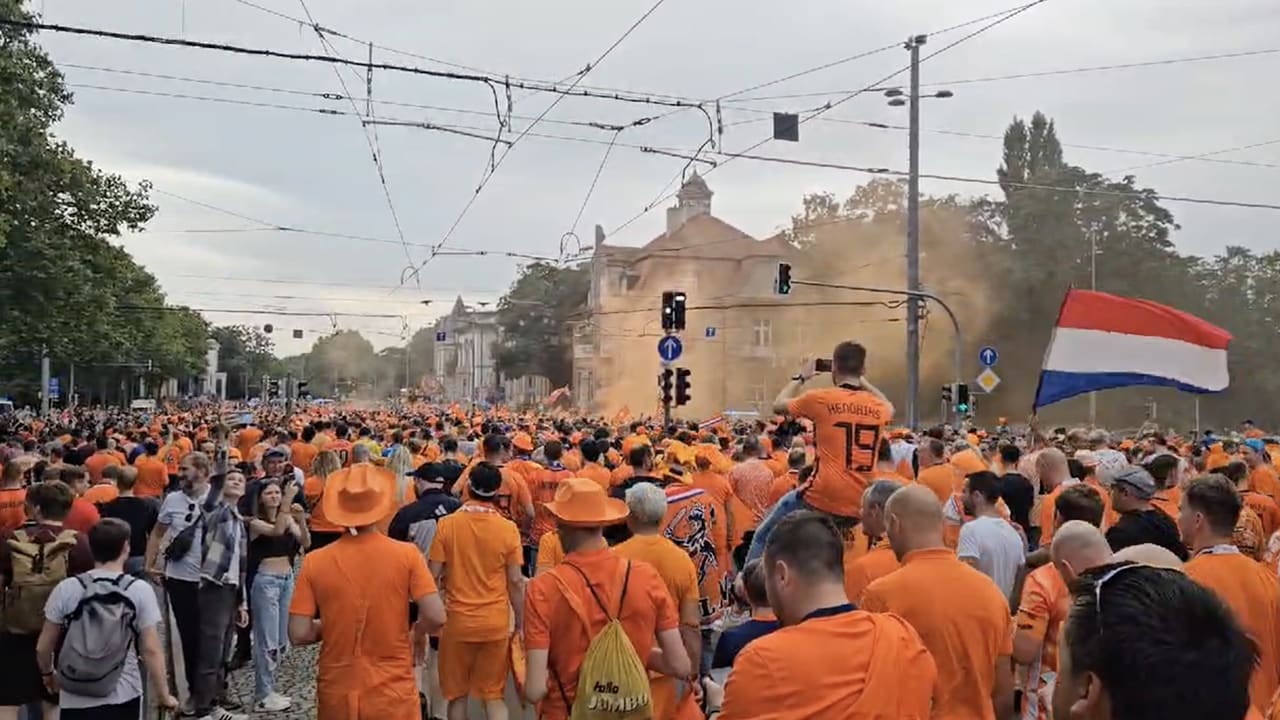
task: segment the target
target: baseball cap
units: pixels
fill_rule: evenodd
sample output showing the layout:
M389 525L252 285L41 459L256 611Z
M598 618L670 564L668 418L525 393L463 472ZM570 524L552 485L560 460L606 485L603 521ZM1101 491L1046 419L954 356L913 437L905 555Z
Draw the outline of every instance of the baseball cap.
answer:
M1091 451L1085 450L1081 450L1074 453L1074 458L1085 467L1096 467L1100 464L1101 460L1097 454Z
M1157 490L1155 481L1151 474L1143 468L1138 466L1128 466L1113 475L1111 481L1113 485L1123 485L1130 489L1138 497L1142 499L1150 499Z

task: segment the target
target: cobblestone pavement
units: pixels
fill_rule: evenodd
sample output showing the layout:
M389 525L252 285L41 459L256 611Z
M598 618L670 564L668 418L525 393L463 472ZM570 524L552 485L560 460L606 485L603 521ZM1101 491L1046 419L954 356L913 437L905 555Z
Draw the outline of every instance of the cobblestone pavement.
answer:
M292 698L292 707L287 711L276 713L261 713L253 715L267 720L316 720L315 693L316 663L318 655L318 646L313 646L291 648L278 672L277 691ZM231 673L229 681L230 691L234 698L245 706L247 713L252 706L254 683L253 669L251 665ZM522 710L515 700L513 689L508 688L508 706L512 720L533 720L534 715L531 709ZM468 716L477 720L485 717L481 704L472 702ZM444 713L442 708L436 715L443 718Z

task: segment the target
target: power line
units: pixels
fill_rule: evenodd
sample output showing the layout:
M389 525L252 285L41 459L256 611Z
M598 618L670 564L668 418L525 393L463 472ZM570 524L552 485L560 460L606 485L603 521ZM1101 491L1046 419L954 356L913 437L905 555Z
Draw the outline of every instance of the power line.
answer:
M477 187L438 245L443 246L448 241L474 205L481 193L517 144L547 116L567 95L561 94L556 97L532 122L521 131L496 161L491 163ZM572 92L583 79L618 47L651 15L666 1L657 0L652 6L623 32L621 36L608 47L574 79L567 91ZM421 265L411 268L410 274L416 278L423 267L436 256L434 250ZM403 285L405 279L403 275L397 288Z
M1152 67L1262 56L1280 53L1280 48L1262 49L1186 57L1168 58L1146 61L1054 69L1049 70L922 83L922 87L952 86L1044 77L1114 71L1119 70ZM831 91L798 93L740 98L729 102L745 102L822 97L848 92L847 90L835 90Z
M403 319L406 314L387 314L365 313L333 312L326 311L320 312L235 308L197 308L186 306L156 306L122 304L114 306L116 310L171 312L191 312L206 313L263 315L294 317L354 317L376 319Z
M952 182L1002 186L1108 196L1147 198L1169 202L1274 210L1280 210L1280 204L1201 198L1171 195L1145 191L1126 191L1062 186L951 175L921 173L920 178ZM908 172L883 168L872 168L829 162L800 160L743 153L715 152L722 156L772 163L829 169L844 170L876 175L908 176Z
M1279 144L1280 139L1275 139L1231 147L1190 156L1174 158L1106 171L1105 175L1127 173L1136 170L1168 165L1189 160L1210 160L1213 156Z
M169 46L298 61L320 62L359 68L391 71L450 80L482 83L493 89L500 86L564 96L591 98L619 102L674 107L697 107L697 103L676 99L619 92L598 92L577 87L566 89L551 84L519 81L506 77L433 70L425 68L389 63L350 60L326 55L317 55L241 46L133 33L126 33L74 26L0 19L0 27L10 27L32 31L45 31Z
M413 265L415 261L409 249L393 199L387 183L381 154L374 137L367 126L361 122L361 133L366 141L391 218L400 244L409 264ZM340 59L346 60L332 48L318 26L304 0L298 0L311 26L315 30L323 51L328 55L331 53ZM354 113L359 116L360 112L337 65L332 66L343 92L351 106ZM421 289L421 279L415 273L414 278L416 286ZM372 56L366 72L372 74Z
M284 278L259 278L238 276L223 276L196 274L177 273L173 277L226 282L296 285L324 287L338 287L377 290L386 290L384 285ZM470 293L481 295L501 295L504 290L468 289L450 289L440 288L439 292L455 293L459 294Z
M1035 0L1005 12L986 16L982 19L997 18L992 21L927 55L919 59L922 63L940 55L990 30L1047 1L1048 0ZM807 116L800 118L798 124L803 125L858 96L877 87L910 69L912 65L908 64L859 90L853 91L836 101L827 103ZM658 204L672 197L673 193L667 193L612 230L608 235L612 236L641 218L649 212ZM771 135L750 146L743 151L749 153L772 140ZM736 158L732 157L707 171L708 175ZM967 26L982 20L961 24ZM696 153L693 158L698 158Z

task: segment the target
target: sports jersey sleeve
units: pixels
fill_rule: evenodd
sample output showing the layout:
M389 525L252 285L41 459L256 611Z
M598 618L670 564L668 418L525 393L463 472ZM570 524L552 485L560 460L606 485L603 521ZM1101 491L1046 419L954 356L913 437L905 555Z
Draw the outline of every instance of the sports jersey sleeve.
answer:
M1038 641L1043 642L1046 636L1051 614L1052 606L1043 586L1037 579L1029 576L1025 584L1022 597L1017 611L1015 623L1016 631L1028 634Z
M548 575L543 575L534 578L529 584L525 599L524 620L524 642L527 650L548 650L550 646L550 619L554 597L554 579Z
M812 420L820 412L821 400L821 390L811 390L803 393L799 396L788 401L787 406L788 414L797 417L804 417Z
M314 555L305 556L297 578L288 610L289 614L308 617L315 617L318 609L312 584L312 577L315 571Z

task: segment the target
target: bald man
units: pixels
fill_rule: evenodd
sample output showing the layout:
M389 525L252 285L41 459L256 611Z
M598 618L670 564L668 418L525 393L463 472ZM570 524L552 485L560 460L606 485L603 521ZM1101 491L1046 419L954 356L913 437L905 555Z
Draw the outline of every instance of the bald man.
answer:
M1113 562L1133 562L1157 567L1182 571L1183 563L1174 553L1162 546L1150 543L1144 543L1127 547L1115 552L1113 556Z
M1088 569L1112 562L1112 553L1109 545L1099 528L1081 520L1072 520L1061 525L1054 534L1050 550L1050 559L1068 585Z
M933 717L991 720L1009 717L1013 709L1012 641L1013 629L1007 598L990 578L957 558L943 543L943 508L930 488L915 483L890 494L884 508L886 532L902 567L872 582L863 593L862 609L872 612L889 612L899 615L915 628L937 664L938 678L933 707Z

